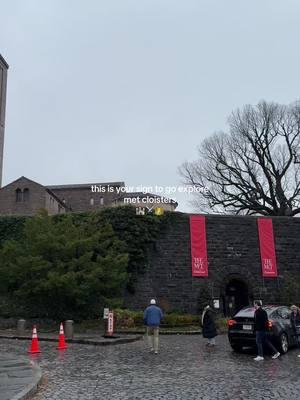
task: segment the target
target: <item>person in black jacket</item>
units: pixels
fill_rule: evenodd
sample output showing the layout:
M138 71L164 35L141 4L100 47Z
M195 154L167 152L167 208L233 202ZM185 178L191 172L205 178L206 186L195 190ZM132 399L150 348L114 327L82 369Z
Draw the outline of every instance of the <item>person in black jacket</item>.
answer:
M214 318L214 313L215 313L209 305L207 305L204 309L202 315L202 331L203 337L208 339L208 343L205 345L210 346L215 346L215 337L217 336L217 332L215 323Z
M266 312L262 307L261 301L255 301L254 306L256 310L254 315L255 325L256 337L256 341L258 352L258 356L253 360L260 361L264 360L263 353L263 346L266 345L272 350L274 354L272 357L274 359L279 358L280 354L270 342L267 338L266 334L268 323L268 316Z
M294 305L292 305L291 308L291 312L290 319L292 327L294 334L295 335L297 340L298 348L300 351L300 311L298 307ZM298 354L298 357L300 357L300 354Z

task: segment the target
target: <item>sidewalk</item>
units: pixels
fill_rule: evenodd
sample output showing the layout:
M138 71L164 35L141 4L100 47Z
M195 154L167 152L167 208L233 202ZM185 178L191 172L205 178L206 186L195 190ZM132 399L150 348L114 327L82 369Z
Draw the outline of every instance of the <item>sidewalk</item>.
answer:
M11 354L0 354L0 400L23 400L36 391L39 383L42 377L42 372L38 365L34 362L22 357Z

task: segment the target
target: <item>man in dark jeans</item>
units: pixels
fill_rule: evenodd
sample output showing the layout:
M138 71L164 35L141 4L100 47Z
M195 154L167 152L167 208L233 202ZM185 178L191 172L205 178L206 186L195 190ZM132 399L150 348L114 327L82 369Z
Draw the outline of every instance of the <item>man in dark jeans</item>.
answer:
M256 342L258 350L258 356L253 360L260 361L264 360L263 353L263 346L266 345L272 350L274 354L271 359L277 359L281 355L270 342L267 338L266 334L268 322L268 317L266 311L262 307L261 301L255 301L254 306L256 310L254 316L255 324L256 338Z
M291 311L290 320L294 335L296 338L299 351L300 351L300 310L297 306L293 305L291 307ZM299 357L300 359L300 352L297 357Z

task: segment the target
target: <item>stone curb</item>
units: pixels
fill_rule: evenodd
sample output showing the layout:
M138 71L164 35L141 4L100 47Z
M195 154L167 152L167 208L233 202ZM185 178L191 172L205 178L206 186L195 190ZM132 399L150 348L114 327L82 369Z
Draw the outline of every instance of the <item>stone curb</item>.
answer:
M159 334L160 335L199 335L203 333L200 331L161 331L160 329ZM115 333L118 334L133 334L133 332L121 331L119 331ZM145 333L146 332L139 331L134 333L144 335Z
M83 339L85 338L77 339L66 339L67 344L68 343L73 343L91 345L95 345L102 346L111 345L124 344L136 341L142 339L142 335L135 335L135 336L128 338L120 338L113 339L115 338L99 340L91 339ZM32 340L31 336L27 336L5 335L0 335L0 339L9 339L28 340ZM41 341L57 342L58 338L43 337L39 337L38 340Z
M42 377L42 373L41 369L38 365L38 364L33 361L31 361L32 368L33 372L33 378L32 382L25 387L22 391L12 397L10 400L23 400L27 399L31 396L37 392L39 384L40 384Z
M162 335L202 335L202 331L159 331L159 334ZM116 332L116 334L133 334L133 332L125 331L118 331L120 332ZM226 335L227 333L227 331L218 331L218 335ZM135 332L137 334L141 334L142 335L146 333L141 331Z

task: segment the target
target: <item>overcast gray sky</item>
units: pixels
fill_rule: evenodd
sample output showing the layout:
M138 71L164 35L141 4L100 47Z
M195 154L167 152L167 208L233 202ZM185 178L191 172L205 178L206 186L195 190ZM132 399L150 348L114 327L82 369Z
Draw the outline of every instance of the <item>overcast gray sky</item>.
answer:
M232 110L247 103L255 104L262 99L284 103L289 103L299 98L300 36L300 0L113 0L12 0L8 1L0 0L0 52L10 65L9 74L4 163L4 185L24 174L44 185L109 181L125 181L126 185L165 186L179 186L181 181L176 169L182 162L194 160L197 156L197 147L202 139L219 130L226 130L226 120ZM187 195L178 195L179 210L190 211Z

